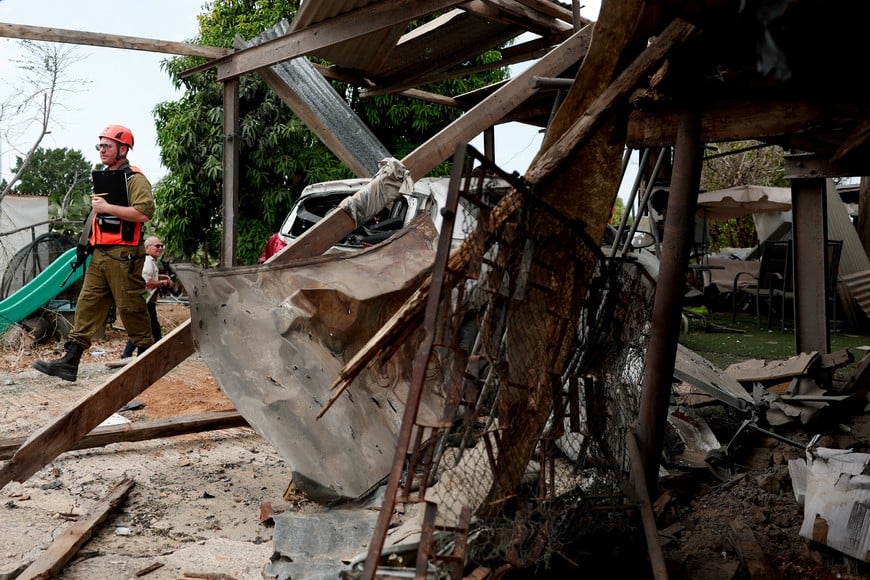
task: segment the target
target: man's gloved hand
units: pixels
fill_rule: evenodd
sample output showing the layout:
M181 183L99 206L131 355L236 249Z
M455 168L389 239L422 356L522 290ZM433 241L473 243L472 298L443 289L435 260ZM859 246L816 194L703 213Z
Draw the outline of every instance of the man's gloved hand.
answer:
M65 287L67 283L74 273L79 267L83 267L91 253L93 252L93 248L90 244L84 245L79 244L76 248L76 257L75 261L70 263L71 269L61 284L62 287Z
M72 266L73 270L74 270L84 265L87 259L93 251L93 247L89 244L85 245L78 244L76 248L76 260Z

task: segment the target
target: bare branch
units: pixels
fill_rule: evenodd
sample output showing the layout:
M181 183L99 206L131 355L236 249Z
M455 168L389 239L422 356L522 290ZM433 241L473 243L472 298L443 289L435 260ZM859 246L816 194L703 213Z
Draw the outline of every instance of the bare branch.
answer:
M61 101L64 95L80 92L89 80L69 78L68 73L72 66L86 58L78 53L78 48L49 43L22 41L20 44L26 54L25 58L12 60L24 74L21 79L16 79L16 89L8 100L0 103L0 122L5 130L2 138L10 145L11 150L22 153L17 171L0 193L0 201L10 192L26 170L32 158L45 136L51 132L54 115L59 111L67 110ZM16 144L27 139L31 135L31 144L24 152Z

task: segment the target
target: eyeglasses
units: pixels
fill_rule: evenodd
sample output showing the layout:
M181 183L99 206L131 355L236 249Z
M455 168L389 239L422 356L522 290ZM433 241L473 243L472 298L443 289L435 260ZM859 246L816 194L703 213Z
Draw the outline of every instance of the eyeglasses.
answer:
M100 151L108 150L113 145L111 144L101 143L96 145L95 146L95 150Z
M164 244L150 244L151 247L156 247L154 248L162 249L164 248Z

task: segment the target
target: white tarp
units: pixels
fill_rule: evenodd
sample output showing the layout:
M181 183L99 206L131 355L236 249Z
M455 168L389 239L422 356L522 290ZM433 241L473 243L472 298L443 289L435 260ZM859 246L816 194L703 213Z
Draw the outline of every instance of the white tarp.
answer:
M797 500L804 499L804 518L800 532L801 536L827 546L862 561L868 561L870 546L870 476L864 474L870 464L870 455L840 449L816 448L807 450L807 460L797 460L789 462L789 469L793 479L801 486L805 477L805 490L794 489Z
M0 281L7 265L16 252L29 244L39 236L49 231L47 222L48 218L48 196L28 196L6 195L0 204L0 249ZM39 223L43 224L34 228L28 227Z
M368 184L355 194L342 200L339 206L353 218L356 225L360 226L403 194L410 195L414 190L414 183L408 170L396 158L385 158L378 163L379 168L376 174Z

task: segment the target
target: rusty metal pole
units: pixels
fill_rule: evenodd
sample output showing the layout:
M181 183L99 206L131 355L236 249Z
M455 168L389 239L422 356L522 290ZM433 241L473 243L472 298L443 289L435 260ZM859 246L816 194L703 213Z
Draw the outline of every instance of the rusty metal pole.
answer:
M680 115L674 152L675 156L666 212L659 271L652 317L652 328L645 363L643 386L637 428L638 441L648 490L652 498L656 494L659 463L661 455L678 343L681 313L689 255L693 240L698 188L700 177L703 144L700 140L700 112L691 108Z
M826 179L796 179L792 181L793 249L792 268L794 291L795 353L817 352L821 354L830 353L830 336L826 311L827 298L826 293L828 276L826 258L827 224ZM783 310L781 314L784 328L786 315Z

